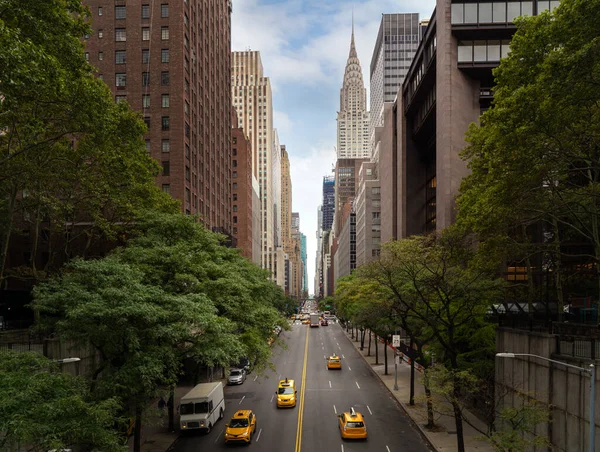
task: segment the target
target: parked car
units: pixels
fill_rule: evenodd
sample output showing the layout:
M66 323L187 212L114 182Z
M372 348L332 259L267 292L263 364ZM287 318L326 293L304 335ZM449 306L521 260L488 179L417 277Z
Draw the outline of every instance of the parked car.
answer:
M229 374L228 381L228 385L243 384L246 378L246 373L243 369L233 368L234 369L230 369Z

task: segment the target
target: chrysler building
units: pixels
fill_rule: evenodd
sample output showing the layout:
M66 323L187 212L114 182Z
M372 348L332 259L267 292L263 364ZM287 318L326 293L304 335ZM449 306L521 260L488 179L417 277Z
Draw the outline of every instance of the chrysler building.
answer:
M370 157L369 126L369 113L367 109L366 90L363 79L362 71L355 46L354 33L354 26L353 24L350 51L345 70L343 85L340 91L340 109L337 116L337 159L355 159L366 158Z

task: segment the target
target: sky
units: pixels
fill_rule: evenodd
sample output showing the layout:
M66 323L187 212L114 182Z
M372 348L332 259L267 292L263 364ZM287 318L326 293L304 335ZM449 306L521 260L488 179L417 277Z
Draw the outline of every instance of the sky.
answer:
M290 157L292 184L292 211L300 213L300 229L307 237L307 269L309 293L313 293L316 254L317 210L322 201L322 177L331 174L335 162L336 120L345 65L349 54L353 10L356 47L363 71L365 86L369 89L369 68L382 13L418 12L421 19L430 17L435 5L435 0L365 0L359 1L331 0L234 0L232 19L232 51L260 50L265 76L270 78L273 94L274 126L278 131L280 143L285 145Z

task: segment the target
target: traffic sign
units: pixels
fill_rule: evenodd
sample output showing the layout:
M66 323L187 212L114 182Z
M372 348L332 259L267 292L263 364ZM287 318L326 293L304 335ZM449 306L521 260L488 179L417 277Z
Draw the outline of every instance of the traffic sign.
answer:
M393 335L392 340L393 338L393 346L395 347L399 347L400 345L400 335Z

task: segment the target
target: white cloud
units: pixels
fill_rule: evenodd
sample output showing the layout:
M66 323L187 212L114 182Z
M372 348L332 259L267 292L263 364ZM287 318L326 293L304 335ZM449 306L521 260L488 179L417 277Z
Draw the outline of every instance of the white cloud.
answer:
M309 292L312 292L315 270L315 261L317 242L316 238L317 222L317 208L322 199L322 184L323 176L330 175L335 159L334 142L325 142L311 149L309 154L302 156L290 155L290 163L292 183L292 210L300 213L300 224L301 230L307 237L307 271Z
M285 134L290 133L293 127L293 122L290 118L288 114L282 111L274 110L273 113L273 122L275 127L278 131L278 133Z

